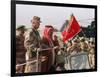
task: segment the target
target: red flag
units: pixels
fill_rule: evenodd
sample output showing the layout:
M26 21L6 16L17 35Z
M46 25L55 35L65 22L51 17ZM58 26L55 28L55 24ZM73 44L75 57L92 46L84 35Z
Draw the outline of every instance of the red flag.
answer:
M80 30L80 26L77 21L75 17L72 15L71 19L68 26L67 27L62 33L63 39L64 42L69 39L76 35L79 31L80 33L81 28Z

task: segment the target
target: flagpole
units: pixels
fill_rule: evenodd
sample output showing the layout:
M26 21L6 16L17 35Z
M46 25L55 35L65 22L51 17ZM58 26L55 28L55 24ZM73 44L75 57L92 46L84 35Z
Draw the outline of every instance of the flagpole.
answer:
M81 27L81 31L84 37L86 37L86 36L82 28L82 25Z

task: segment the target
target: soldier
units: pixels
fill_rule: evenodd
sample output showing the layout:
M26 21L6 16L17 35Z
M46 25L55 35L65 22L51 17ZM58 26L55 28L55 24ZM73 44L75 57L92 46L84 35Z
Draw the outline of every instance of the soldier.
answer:
M40 43L41 39L39 33L37 30L39 28L41 21L40 22L40 17L36 16L34 16L31 21L32 25L32 28L28 30L27 31L25 34L25 38L24 45L27 50L26 55L26 60L27 62L25 70L26 74L28 72L40 72L41 68L40 70L40 67L36 67L37 64L37 66L40 65L36 63L38 62L30 63L28 62L31 61L37 60L37 56L36 53L40 51L41 51L41 43L40 45L41 41Z
M75 54L81 52L81 50L79 42L77 39L75 39L72 41L71 52L72 50L71 54Z
M16 65L19 64L26 62L25 61L25 56L26 50L24 46L24 36L25 26L21 25L23 26L19 26L16 31ZM24 73L24 67L26 66L16 66L16 73Z
M55 34L54 36L54 40L53 38L54 46L60 46L59 43L58 38Z
M91 68L93 68L94 70L95 66L95 41L92 37L89 42L89 61Z
M65 60L66 54L64 47L61 47L56 56L56 70L59 71L65 70L64 67ZM59 69L58 70L58 68L59 68Z
M72 42L70 41L68 41L67 44L66 51L67 49L67 54L69 54L73 51L71 51L72 46Z
M88 44L86 42L85 38L83 36L80 40L80 44L82 52L88 52Z

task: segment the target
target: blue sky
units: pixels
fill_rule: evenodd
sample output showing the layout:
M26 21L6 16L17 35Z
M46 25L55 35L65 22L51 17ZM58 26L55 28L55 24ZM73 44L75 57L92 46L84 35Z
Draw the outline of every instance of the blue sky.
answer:
M25 5L17 4L16 7L16 27L20 25L24 25L28 28L32 27L31 26L31 22L30 22L33 16L38 16L40 17L42 22L39 29L42 30L46 24L47 26L48 24L53 26L54 27L58 29L60 29L62 25L65 21L65 20L69 20L70 19L70 15L73 13L76 18L79 22L79 24L86 27L86 26L90 24L93 19L95 15L94 9L85 8L81 8L65 7L59 7L49 6L29 5Z

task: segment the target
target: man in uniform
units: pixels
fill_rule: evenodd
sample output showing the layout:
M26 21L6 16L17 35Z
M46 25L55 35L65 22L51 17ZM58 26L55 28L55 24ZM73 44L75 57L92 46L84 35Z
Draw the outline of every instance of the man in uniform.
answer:
M26 50L24 46L24 33L26 29L25 30L25 26L22 25L20 26L16 29L16 65L19 64L25 63L25 56ZM16 66L16 73L24 73L24 67L26 66L22 65L24 66Z
M86 42L85 37L82 37L80 40L80 44L82 52L88 52L88 44Z
M32 25L32 28L28 30L27 31L25 34L25 38L24 45L27 50L26 55L26 60L27 62L25 70L26 74L28 72L40 72L40 71L39 67L36 67L40 65L36 63L38 62L29 63L29 61L33 61L37 60L37 52L41 50L41 46L40 41L41 39L38 31L36 30L39 28L40 24L41 20L40 22L40 17L36 16L34 16L31 21Z
M89 56L88 54L89 58L89 62L92 69L96 68L95 67L95 39L94 38L90 38L89 45Z

